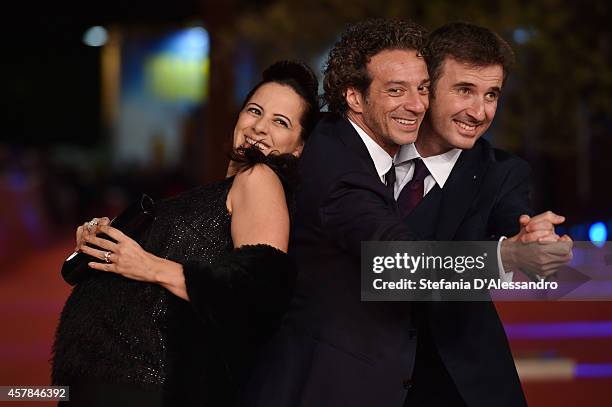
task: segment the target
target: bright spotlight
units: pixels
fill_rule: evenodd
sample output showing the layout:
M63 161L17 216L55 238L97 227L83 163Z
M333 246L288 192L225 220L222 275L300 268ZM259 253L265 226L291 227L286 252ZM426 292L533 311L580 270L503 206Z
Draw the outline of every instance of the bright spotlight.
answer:
M589 231L589 239L595 246L599 247L603 247L607 239L607 228L603 222L596 222L590 226Z
M98 47L102 46L106 43L108 39L108 35L107 31L104 27L100 26L95 26L88 29L85 33L83 37L83 42L89 46Z

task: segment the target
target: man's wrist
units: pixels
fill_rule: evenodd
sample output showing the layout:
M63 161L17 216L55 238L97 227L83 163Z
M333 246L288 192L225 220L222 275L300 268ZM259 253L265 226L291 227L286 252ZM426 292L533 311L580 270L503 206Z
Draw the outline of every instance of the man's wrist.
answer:
M515 254L512 243L509 239L503 237L500 240L500 248L499 246L501 260L504 271L508 273L515 271L517 267L516 266Z
M498 273L500 281L507 282L512 282L514 277L513 270L505 268L502 260L501 251L502 244L506 240L506 236L501 236L498 242L496 252L498 268L499 272Z

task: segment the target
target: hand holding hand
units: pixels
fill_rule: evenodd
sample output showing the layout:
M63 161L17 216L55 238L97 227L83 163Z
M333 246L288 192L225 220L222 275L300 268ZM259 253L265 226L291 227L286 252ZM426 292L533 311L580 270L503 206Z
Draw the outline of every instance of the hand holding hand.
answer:
M544 278L553 274L560 268L568 264L572 258L572 251L573 243L569 237L565 236L556 242L532 242L528 243L512 242L507 239L502 242L502 261L506 270L515 270L520 269L530 274L534 274Z
M554 226L564 222L565 218L550 211L548 211L530 218L528 215L522 215L519 219L519 223L521 227L519 233L508 240L513 241L519 241L523 243L538 242L554 242L559 240L559 236L555 233Z
M549 211L530 218L526 214L520 217L521 230L518 234L502 242L502 261L506 270L522 269L528 273L537 275L541 277L547 277L554 273L560 268L571 262L573 242L571 238L566 235L559 237L554 230L554 226L562 223L566 219Z

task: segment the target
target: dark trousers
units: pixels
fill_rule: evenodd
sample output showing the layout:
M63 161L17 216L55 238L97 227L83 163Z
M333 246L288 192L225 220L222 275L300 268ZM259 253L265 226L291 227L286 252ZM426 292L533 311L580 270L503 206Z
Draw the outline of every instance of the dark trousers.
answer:
M414 372L410 389L403 407L467 407L456 386L443 363L440 357L426 320L426 313L425 304L415 304L413 315L418 327L417 348Z

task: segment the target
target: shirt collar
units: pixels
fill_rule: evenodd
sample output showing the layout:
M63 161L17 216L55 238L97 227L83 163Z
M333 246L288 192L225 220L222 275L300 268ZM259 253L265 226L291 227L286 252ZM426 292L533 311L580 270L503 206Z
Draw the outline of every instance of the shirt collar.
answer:
M379 145L361 128L355 123L349 119L347 119L355 129L363 141L374 163L377 172L381 180L385 174L389 171L393 163L393 158Z
M456 148L448 151L442 154L428 157L422 159L430 173L438 185L443 188L462 151L461 149ZM414 143L401 146L399 151L395 159L395 165L401 165L406 163L415 158L419 158L421 157L414 144Z

